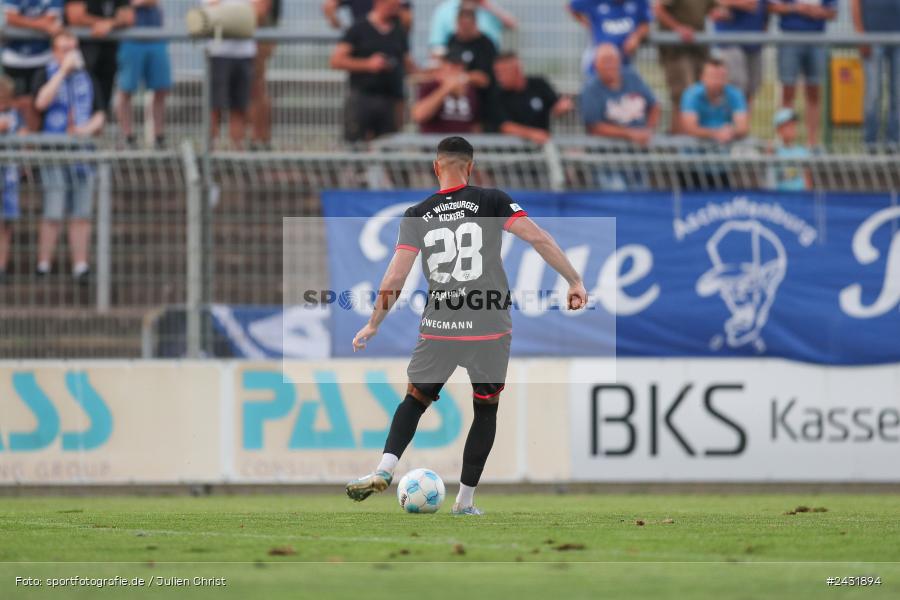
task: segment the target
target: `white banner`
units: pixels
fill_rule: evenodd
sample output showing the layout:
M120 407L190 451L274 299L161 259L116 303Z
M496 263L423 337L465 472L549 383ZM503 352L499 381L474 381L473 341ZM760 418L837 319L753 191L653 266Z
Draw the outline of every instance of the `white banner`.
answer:
M710 359L619 360L616 382L572 383L569 392L573 480L595 481L895 481L900 480L900 366L853 368L822 367L776 360ZM582 382L599 367L596 360L574 360L571 365L574 382Z

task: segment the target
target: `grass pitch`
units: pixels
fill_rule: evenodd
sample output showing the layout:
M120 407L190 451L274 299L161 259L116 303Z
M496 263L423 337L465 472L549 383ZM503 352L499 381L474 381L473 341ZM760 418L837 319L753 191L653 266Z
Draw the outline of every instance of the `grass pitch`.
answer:
M0 498L0 598L250 598L478 598L739 598L900 597L900 497L889 495L479 495L478 504L488 513L480 518L450 517L449 501L437 515L402 514L391 492L357 504L349 502L337 488L334 495L130 498ZM67 584L50 589L48 578L112 578L143 578L143 586L92 587ZM826 577L879 576L881 585L828 587ZM227 586L198 585L193 577L225 578ZM16 577L39 577L41 587L16 584ZM827 510L785 514L802 507ZM190 584L176 586L173 577L187 579Z

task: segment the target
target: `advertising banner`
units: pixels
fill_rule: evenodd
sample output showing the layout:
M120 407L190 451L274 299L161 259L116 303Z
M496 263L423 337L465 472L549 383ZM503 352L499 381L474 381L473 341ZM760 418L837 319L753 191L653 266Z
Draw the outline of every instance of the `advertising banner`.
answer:
M651 360L618 360L616 382L572 383L569 396L573 480L596 481L897 481L900 476L896 463L900 450L900 367L822 367L777 360ZM576 360L571 363L572 374L596 372L595 360Z
M592 192L556 194L545 192L512 192L512 198L540 224L546 223L581 273L598 310L588 315L568 319L562 311L513 311L513 354L517 356L609 356L607 331L615 331L615 354L621 357L636 356L782 357L805 362L849 365L900 362L900 205L889 195L756 192L748 193ZM353 356L349 341L369 316L353 299L376 289L394 250L400 217L407 208L427 197L429 192L343 192L325 192L322 197L327 229L331 297L317 314L330 333L331 356ZM420 317L411 306L390 316L382 327L386 334L368 349L368 356L406 356L413 346ZM517 240L503 259L512 289L523 287L535 277L521 265L531 260L524 244ZM615 217L615 228L598 229L584 226L586 219ZM614 328L603 327L603 312L614 319Z
M0 364L0 484L170 483L214 481L221 478L221 390L219 385L221 369L216 363L141 363L122 361L78 363L33 361Z

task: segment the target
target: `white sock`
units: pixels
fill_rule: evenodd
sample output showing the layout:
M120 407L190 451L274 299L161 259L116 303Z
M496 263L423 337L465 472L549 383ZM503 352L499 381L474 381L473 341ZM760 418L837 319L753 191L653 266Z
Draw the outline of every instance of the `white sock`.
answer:
M37 270L42 273L48 273L50 270L50 263L46 261L40 261L37 266Z
M385 471L392 474L397 466L399 459L397 456L389 453L384 453L382 458L376 470L379 471Z
M475 487L471 487L464 484L460 484L460 488L455 502L464 508L466 507L473 506L474 500Z
M88 271L90 266L85 262L79 262L73 266L73 272L72 270L74 276L78 276Z

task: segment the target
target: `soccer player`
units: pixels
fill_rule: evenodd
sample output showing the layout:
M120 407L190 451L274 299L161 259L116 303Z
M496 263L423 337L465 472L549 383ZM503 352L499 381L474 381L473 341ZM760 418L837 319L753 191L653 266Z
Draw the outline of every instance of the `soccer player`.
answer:
M431 403L438 400L440 390L459 365L467 369L473 388L474 419L465 444L459 494L451 511L454 515L480 515L473 503L474 493L494 441L498 403L504 386L510 350L511 320L509 313L510 295L500 253L503 229L509 231L532 246L568 283L567 303L570 310L585 307L588 296L580 276L552 237L528 218L526 212L504 192L467 185L474 167L474 150L470 143L461 137L448 137L439 144L433 165L441 190L404 212L395 253L383 278L370 321L353 338L354 351L364 349L398 298L419 253L429 284L428 298L421 321L419 339L407 370L409 381L406 396L395 411L382 458L375 471L346 485L348 497L359 502L391 485L395 467L415 433L420 418Z

